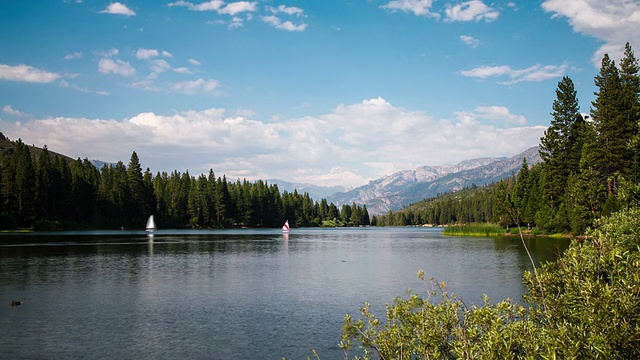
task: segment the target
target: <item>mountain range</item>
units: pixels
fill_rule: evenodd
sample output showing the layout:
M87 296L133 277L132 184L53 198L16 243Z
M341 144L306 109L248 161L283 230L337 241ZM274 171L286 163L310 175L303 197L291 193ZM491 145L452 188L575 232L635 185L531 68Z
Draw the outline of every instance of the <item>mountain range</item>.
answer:
M338 206L355 203L366 205L370 215L377 215L400 209L408 205L439 194L456 191L474 185L480 186L501 180L518 172L522 165L524 157L530 166L542 161L538 152L539 147L536 146L512 157L480 158L463 161L455 165L422 166L412 170L401 171L372 181L365 185L345 192L340 192L326 197L328 202L332 202Z
M518 172L522 165L523 158L527 158L527 163L531 165L541 162L538 146L534 146L517 155L510 157L488 157L465 160L455 165L421 166L412 170L400 171L390 175L371 181L367 184L350 190L342 186L321 186L305 183L295 183L277 179L267 179L267 183L277 185L280 191L307 193L313 200L325 199L339 207L345 204L350 204L366 205L370 215L378 215L397 210L427 198L433 197L443 193L452 192L475 185L480 186L501 180ZM99 169L106 163L98 160L91 160Z
M293 183L278 179L269 179L265 181L269 184L277 185L280 192L286 191L292 194L296 189L300 195L301 194L308 193L311 198L316 201L325 198L325 199L332 195L337 193L341 193L347 191L347 188L340 186L321 186L305 183Z

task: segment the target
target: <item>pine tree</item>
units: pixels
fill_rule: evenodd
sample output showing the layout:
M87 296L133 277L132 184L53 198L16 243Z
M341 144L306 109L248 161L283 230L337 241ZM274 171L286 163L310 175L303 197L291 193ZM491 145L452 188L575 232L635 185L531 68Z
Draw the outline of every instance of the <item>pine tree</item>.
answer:
M583 121L579 113L579 107L576 90L572 81L569 77L565 76L558 84L556 91L556 100L554 100L551 124L541 139L539 152L544 164L544 169L546 182L545 195L552 209L556 208L564 197L567 179L573 169L577 168L578 159L576 159L576 143L580 141L580 136L574 133L581 129L575 124Z
M629 176L632 182L637 183L640 178L640 142L638 138L640 131L640 80L639 75L640 67L628 41L625 46L625 54L620 63L620 74L622 86L623 98L623 108L625 123L631 124L635 124L635 130L632 136L632 140L629 144L629 149L632 159L632 163Z
M143 175L142 170L137 153L133 150L127 170L127 182L131 198L129 203L131 207L128 210L128 215L141 221L151 213L148 202L148 195L143 180Z
M619 176L627 174L632 164L632 155L628 147L636 128L637 124L628 122L624 112L622 85L619 71L614 62L606 53L603 58L600 73L595 78L595 83L599 90L594 94L598 97L592 102L591 114L596 134L595 141L595 146L591 146L592 153L587 158L601 175L606 183L607 193L615 196L618 190Z

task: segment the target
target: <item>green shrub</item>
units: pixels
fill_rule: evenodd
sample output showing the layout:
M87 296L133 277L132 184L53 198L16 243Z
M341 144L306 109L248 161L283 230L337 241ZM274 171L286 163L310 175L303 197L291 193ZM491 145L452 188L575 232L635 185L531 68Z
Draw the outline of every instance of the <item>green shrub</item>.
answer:
M525 272L524 279L528 290L524 297L525 305L519 305L508 299L493 305L485 295L483 305L467 307L462 300L447 292L444 284L424 280L424 274L421 270L417 275L425 284L426 296L422 296L409 292L406 298L398 298L390 305L386 305L386 316L384 322L370 312L369 305L365 303L361 310L361 318L355 319L347 314L343 324L341 346L347 354L357 346L363 350L365 359L640 359L640 227L640 209L632 209L618 213L599 223L597 229L590 232L588 238L581 242L574 242L556 262L544 264L537 272Z
M34 230L37 231L58 231L63 230L62 226L59 221L40 219L35 222L34 226Z

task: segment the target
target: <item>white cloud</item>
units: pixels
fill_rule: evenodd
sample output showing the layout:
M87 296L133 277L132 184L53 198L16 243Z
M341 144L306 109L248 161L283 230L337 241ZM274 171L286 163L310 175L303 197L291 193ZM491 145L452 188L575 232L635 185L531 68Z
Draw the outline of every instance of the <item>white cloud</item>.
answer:
M71 53L64 56L64 59L67 60L79 59L82 57L82 53L80 52L73 52L75 53Z
M157 92L162 91L162 89L154 84L155 77L152 74L149 78L135 82L130 85L131 87L147 91L152 91Z
M483 20L489 22L496 20L499 16L499 12L483 3L481 0L473 0L452 6L448 5L448 7L445 11L446 16L448 21L479 21Z
M292 31L303 31L307 28L307 24L296 25L289 21L282 22L280 18L274 15L267 16L263 16L262 21L276 28L281 30Z
M173 92L188 94L207 94L212 93L216 94L215 90L217 90L220 85L219 81L215 80L205 80L201 78L196 80L190 81L184 81L175 83L171 86L169 90Z
M109 92L98 90L92 90L85 87L82 87L76 84L71 84L64 80L61 80L59 84L61 85L59 86L66 88L70 88L79 91L79 92L96 94L105 96L110 94L109 93Z
M463 42L473 48L479 46L480 42L479 40L471 36L467 35L461 35L460 38Z
M439 14L431 11L433 0L392 0L386 4L381 6L381 8L386 9L393 11L397 11L410 12L418 16L437 18L440 16Z
M508 108L501 106L479 106L472 112L465 111L456 113L458 119L462 122L471 123L481 119L488 120L493 123L512 125L512 124L519 125L524 125L528 122L524 116L513 114Z
M31 115L15 109L13 109L11 105L4 105L2 111L3 109L3 112L9 115L19 117L30 117Z
M299 17L304 16L304 10L300 8L296 7L287 7L284 5L280 5L276 8L272 7L268 7L268 10L275 14L280 13L282 13L290 15L294 15Z
M118 15L133 16L137 14L125 5L119 2L113 2L115 3L111 3L103 10L99 12L101 13L114 14Z
M190 61L188 62L194 65L199 66L202 64L200 62L194 59L191 58L187 61Z
M158 50L154 49L138 49L136 53L136 58L139 59L149 59L155 57L157 57L159 54Z
M467 70L460 71L460 74L467 77L473 77L483 79L497 77L505 77L509 79L500 81L501 84L509 85L525 81L531 81L536 82L559 77L565 75L567 70L567 65L541 65L537 64L524 69L514 69L507 65L497 66L482 66Z
M163 57L170 58L174 56L170 53L166 51L160 51L156 49L147 49L141 48L136 51L136 58L140 60L148 60L157 57L161 56Z
M154 75L155 73L156 75L161 73L172 69L171 65L166 61L163 59L158 59L151 61L151 69Z
M62 75L42 70L23 64L15 66L0 64L0 80L4 80L21 82L40 83L49 83L59 79Z
M253 112L241 109L232 117L223 109L192 110L166 115L144 112L121 121L113 120L57 117L3 125L3 131L7 136L38 145L46 144L54 151L74 157L98 159L105 161L126 161L135 150L144 166L154 171L189 170L191 174L205 173L211 168L219 175L226 174L229 179L244 178L255 179L279 178L291 181L330 185L358 186L390 173L423 165L453 164L465 159L488 156L510 156L538 143L546 127L507 126L523 123L524 118L500 106L479 107L470 112L458 112L456 120L436 119L422 111L406 110L379 97L352 104L341 104L326 114L275 121L263 121L251 119Z
M193 11L216 11L220 9L224 5L224 1L218 0L214 0L201 3L196 5L190 2L184 1L183 0L168 4L169 7L180 6L186 7Z
M227 4L217 11L221 14L235 15L242 12L252 12L257 10L257 2L239 1L240 2L235 2Z
M639 1L619 0L545 0L540 6L547 12L553 13L553 17L566 17L575 31L601 40L605 43L594 53L592 61L596 67L600 67L600 62L604 53L608 53L612 59L619 59L623 57L625 43L629 41L634 48L640 47L640 40L634 35L640 33L640 5Z
M114 60L109 58L104 58L99 60L98 67L99 72L105 74L114 74L126 77L135 75L136 71L129 63L118 59Z
M214 0L196 4L183 0L168 4L169 7L181 6L193 11L215 11L219 14L235 15L242 12L253 12L257 10L257 2L239 1L226 4L224 1L218 0Z
M230 29L238 28L243 26L243 20L240 18L236 16L234 16L230 22L228 26L229 30Z
M100 57L110 58L119 54L119 50L115 48L112 48L106 51L96 51L95 54Z
M174 72L182 74L193 74L193 71L185 67L177 67L172 69Z

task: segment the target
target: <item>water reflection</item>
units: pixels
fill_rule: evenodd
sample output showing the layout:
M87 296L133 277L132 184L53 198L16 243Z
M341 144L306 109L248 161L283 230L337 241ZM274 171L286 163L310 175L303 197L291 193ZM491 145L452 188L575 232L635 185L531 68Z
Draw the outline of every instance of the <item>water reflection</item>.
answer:
M0 354L8 358L85 358L129 358L134 354L142 358L308 358L312 348L318 349L321 358L339 358L343 354L337 347L343 315L356 314L363 301L369 301L377 314L383 314L384 306L409 288L419 291L424 288L415 274L419 270L449 284L449 288L470 303L480 301L480 295L486 292L494 301L508 296L518 300L524 291L521 272L531 266L519 238L467 238L445 237L437 230L416 228L388 229L297 229L291 234L265 230L234 231L158 231L151 235L143 232L61 233L42 235L0 236L0 305L0 331L4 337L0 345ZM555 240L529 239L527 243L536 261L552 259L563 246ZM10 311L9 303L13 298L25 301L18 311Z

